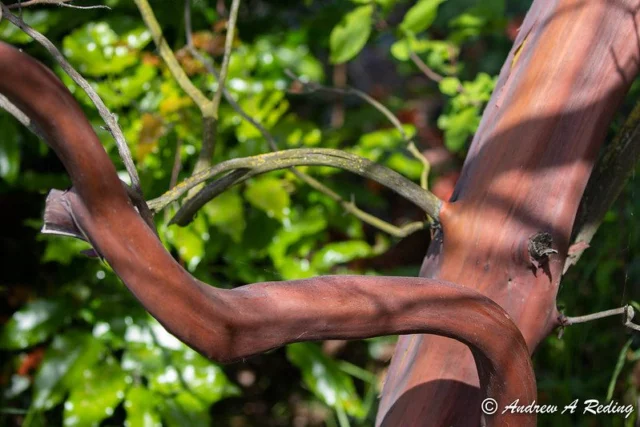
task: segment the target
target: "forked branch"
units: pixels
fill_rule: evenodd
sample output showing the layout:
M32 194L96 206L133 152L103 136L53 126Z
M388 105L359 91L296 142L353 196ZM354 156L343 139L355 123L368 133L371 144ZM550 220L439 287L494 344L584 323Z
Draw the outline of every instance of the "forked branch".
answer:
M112 164L79 106L61 82L41 64L6 44L0 44L0 93L35 122L65 166L74 185L73 190L53 196L56 211L47 210L50 225L73 224L104 258L146 309L177 337L211 359L226 362L250 356L296 341L328 339L352 339L391 334L428 333L450 337L467 344L474 354L483 392L503 407L517 399L526 405L536 399L535 382L528 349L520 332L504 311L487 297L461 286L429 279L358 276L332 276L285 282L258 283L229 290L217 289L196 280L175 261L132 206ZM486 425L535 426L536 414L516 414L499 412L486 418Z

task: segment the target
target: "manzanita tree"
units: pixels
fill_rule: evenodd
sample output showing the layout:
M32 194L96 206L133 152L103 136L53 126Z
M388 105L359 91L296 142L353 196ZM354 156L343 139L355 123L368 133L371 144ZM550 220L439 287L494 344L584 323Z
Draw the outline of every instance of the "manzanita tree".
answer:
M103 258L145 308L171 333L206 357L219 362L235 361L293 342L329 339L354 339L402 333L382 393L377 423L381 425L477 425L483 418L487 425L535 425L536 413L481 413L482 398L494 398L499 409L517 400L524 405L536 402L536 388L529 355L554 328L571 323L556 309L556 295L564 269L580 255L626 174L636 156L628 137L605 161L618 167L616 180L595 183L582 198L614 112L638 72L639 54L635 19L638 2L533 1L506 61L468 153L458 184L450 200L443 200L390 169L354 153L324 148L282 150L260 122L247 115L225 88L239 3L232 1L219 74L196 48L188 25L186 51L213 74L219 84L210 100L193 84L167 42L147 0L136 0L136 4L167 68L200 111L203 126L202 145L192 176L149 203L143 199L139 180L119 127L90 86L86 88L104 114L131 176L132 186L123 184L84 113L64 84L41 64L7 44L0 44L0 90L2 105L51 145L69 173L73 187L65 192L53 190L47 198L43 232L73 236L90 243L93 255ZM212 199L232 187L265 173L300 166L329 166L347 170L388 187L425 211L433 237L419 278L371 276L321 276L300 280L255 283L231 289L219 289L197 280L162 246L151 215L184 197L171 222L185 226ZM405 15L399 26L401 37L391 49L398 58L413 59L437 79L443 92L457 98L440 124L451 148L464 144L482 101L469 95L491 85L491 78L480 78L469 84L435 73L419 60L416 52L440 49L418 35L434 21L440 1L419 0ZM274 153L232 158L212 165L220 120L219 107L222 96L267 140ZM339 64L353 58L367 42L375 14L389 7L390 1L359 2L331 32L331 60ZM291 168L291 173L363 220L384 227L305 172ZM299 78L302 88L357 95L396 122L389 110L363 92L346 88L324 88ZM44 39L1 3L3 17L39 41ZM43 44L54 53L78 86L86 84L45 38ZM190 1L186 1L186 22L190 23ZM407 139L404 128L397 122L397 132ZM631 310L623 309L630 327Z

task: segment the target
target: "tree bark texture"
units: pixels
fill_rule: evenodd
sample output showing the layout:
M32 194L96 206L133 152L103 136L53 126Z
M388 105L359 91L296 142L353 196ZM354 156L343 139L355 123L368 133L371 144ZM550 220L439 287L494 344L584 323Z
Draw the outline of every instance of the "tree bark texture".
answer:
M422 333L441 335L459 340L472 350L484 395L504 405L518 398L529 404L536 399L536 385L527 345L519 330L502 308L485 296L470 288L431 279L370 276L321 276L306 280L257 283L228 290L209 286L192 277L168 252L131 203L112 163L78 104L60 80L41 64L10 46L0 42L0 94L29 118L61 160L75 186L67 191L53 190L49 195L45 209L45 231L80 237L91 243L95 252L104 259L146 309L175 336L210 359L220 362L239 360L292 342L331 339L356 339L384 335ZM497 414L485 418L487 426L535 426L536 414ZM495 331L500 331L500 339L495 339Z
M472 144L452 198L441 209L442 230L430 246L421 270L421 276L460 284L479 290L502 306L516 322L532 352L557 324L556 296L569 246L572 228L581 197L615 111L638 72L640 53L639 0L534 0L500 75L497 85ZM480 417L480 391L473 357L466 347L450 339L428 335L401 336L388 372L377 419L379 425L397 426L422 425L447 426L478 425ZM532 253L532 238L558 252Z

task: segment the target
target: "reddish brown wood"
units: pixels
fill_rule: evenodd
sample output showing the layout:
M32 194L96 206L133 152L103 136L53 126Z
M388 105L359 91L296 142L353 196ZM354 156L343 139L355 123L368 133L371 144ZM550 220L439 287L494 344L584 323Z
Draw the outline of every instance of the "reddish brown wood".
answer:
M445 205L441 215L443 234L430 247L421 272L422 276L455 282L480 291L500 304L515 320L532 351L557 323L555 300L575 215L595 158L616 109L638 71L640 45L638 26L639 0L534 0L500 76L498 84L475 137L451 202ZM458 343L442 337L419 335L401 337L385 384L377 422L386 425L478 425L481 396L477 388L478 380L470 352ZM539 232L549 232L553 238L553 247L559 252L538 268L531 261L527 250L529 237Z
M226 362L250 356L288 343L305 340L362 338L386 334L427 333L445 336L466 344L473 354L484 395L495 398L501 406L516 399L529 403L536 398L535 380L525 341L515 325L498 305L478 292L452 283L422 278L401 278L358 276L330 276L290 282L260 283L229 290L216 289L193 278L173 259L131 204L112 164L80 108L63 84L44 66L9 46L0 42L0 92L31 118L65 165L74 185L72 191L51 193L46 217L50 228L83 235L108 263L147 310L178 338L211 359ZM521 415L499 413L486 419L488 425L535 425L536 414Z

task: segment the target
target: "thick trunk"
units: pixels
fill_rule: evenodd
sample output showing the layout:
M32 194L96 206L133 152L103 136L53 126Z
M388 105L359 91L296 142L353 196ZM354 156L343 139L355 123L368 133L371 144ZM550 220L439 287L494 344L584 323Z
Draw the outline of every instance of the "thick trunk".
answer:
M498 83L470 150L452 201L441 208L442 234L431 245L421 272L422 277L437 278L475 288L499 303L520 327L531 353L558 322L555 301L576 212L595 159L615 110L638 72L640 33L636 23L640 0L535 0L500 75ZM424 335L413 335L400 338L385 384L378 416L378 425L478 425L480 411L478 377L471 353L464 345L446 338ZM549 232L553 240L552 246L558 253L534 260L529 249L531 237Z

